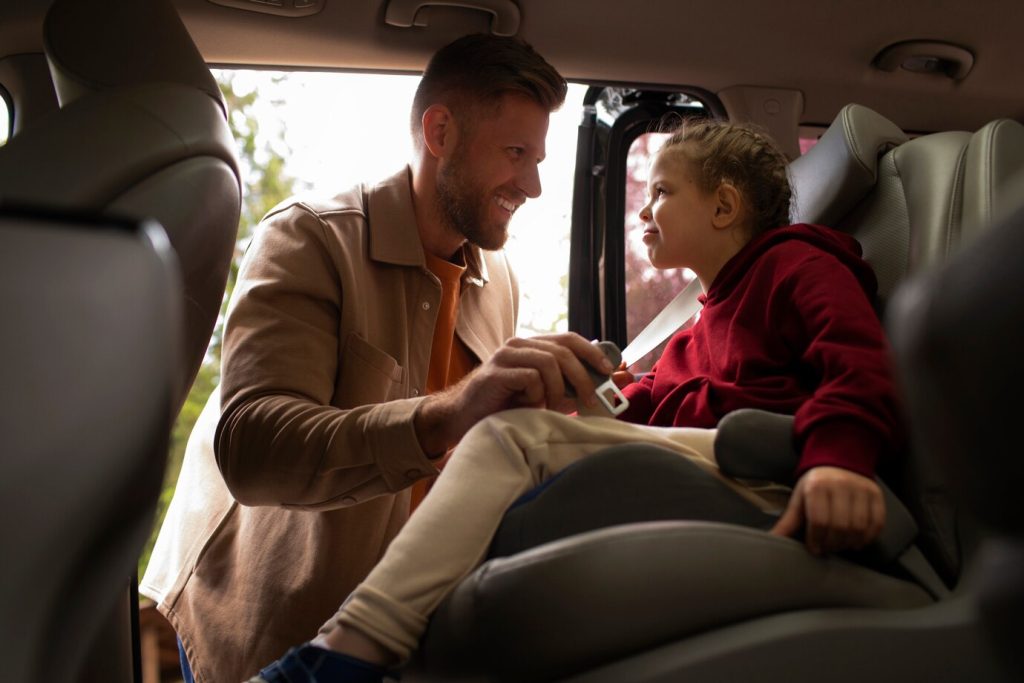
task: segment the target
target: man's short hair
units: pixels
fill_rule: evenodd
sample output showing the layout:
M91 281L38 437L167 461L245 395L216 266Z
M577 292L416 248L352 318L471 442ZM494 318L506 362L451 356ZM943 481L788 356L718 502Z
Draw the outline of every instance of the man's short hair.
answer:
M410 121L412 134L418 147L421 142L422 117L427 108L434 104L444 104L457 115L480 105L495 105L505 93L516 93L525 95L549 112L556 111L566 99L567 83L557 71L526 42L515 37L500 37L487 34L473 34L458 39L439 50L431 59L425 70L414 97Z

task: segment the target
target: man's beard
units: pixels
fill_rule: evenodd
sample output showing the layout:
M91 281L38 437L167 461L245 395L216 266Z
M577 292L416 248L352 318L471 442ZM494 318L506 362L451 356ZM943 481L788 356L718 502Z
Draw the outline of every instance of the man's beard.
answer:
M459 144L448 163L443 166L438 177L436 201L438 210L442 219L448 227L465 238L468 242L485 250L497 250L503 247L508 237L507 223L488 225L488 216L491 204L494 200L491 194L471 179L466 167L465 156L463 145Z

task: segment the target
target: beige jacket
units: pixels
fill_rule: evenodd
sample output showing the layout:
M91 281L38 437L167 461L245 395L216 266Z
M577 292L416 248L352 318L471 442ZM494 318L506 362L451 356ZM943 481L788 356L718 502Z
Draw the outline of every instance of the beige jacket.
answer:
M224 340L221 390L207 404L190 438L177 488L140 590L155 600L181 637L196 680L205 683L239 682L313 635L368 572L408 517L408 485L437 471L418 444L412 422L425 384L440 289L439 281L426 269L414 218L408 169L375 186L360 186L325 203L285 202L264 218L247 253L231 303ZM488 358L514 332L519 289L503 255L468 248L456 334L479 360Z

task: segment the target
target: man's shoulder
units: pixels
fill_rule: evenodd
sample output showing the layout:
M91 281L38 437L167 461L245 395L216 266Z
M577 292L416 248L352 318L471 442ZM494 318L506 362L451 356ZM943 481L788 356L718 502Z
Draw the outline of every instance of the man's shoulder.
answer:
M284 200L271 209L263 219L266 220L292 213L306 214L325 221L333 217L349 216L365 220L367 215L368 193L371 188L366 185L358 185L332 197L309 193L295 195Z
M331 197L312 192L298 194L285 199L270 210L264 217L264 221L284 218L290 215L309 216L322 223L337 223L352 220L361 225L369 221L374 197L387 197L386 202L395 194L409 194L408 168L406 168L383 180L375 183L363 183L357 184Z
M364 254L368 220L360 186L332 197L327 197L305 194L293 196L279 203L265 215L254 231L254 241L256 252L279 259L281 253L302 253L309 257L320 249L330 254L332 258L355 263L360 260L359 254Z

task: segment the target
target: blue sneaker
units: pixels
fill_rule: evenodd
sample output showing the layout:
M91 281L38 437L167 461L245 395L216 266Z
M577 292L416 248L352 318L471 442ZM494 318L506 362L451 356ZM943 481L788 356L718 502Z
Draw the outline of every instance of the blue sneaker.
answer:
M308 643L290 650L278 660L261 670L258 676L250 679L249 683L382 683L386 675L390 680L398 680L397 674L383 667L352 657L321 648Z

